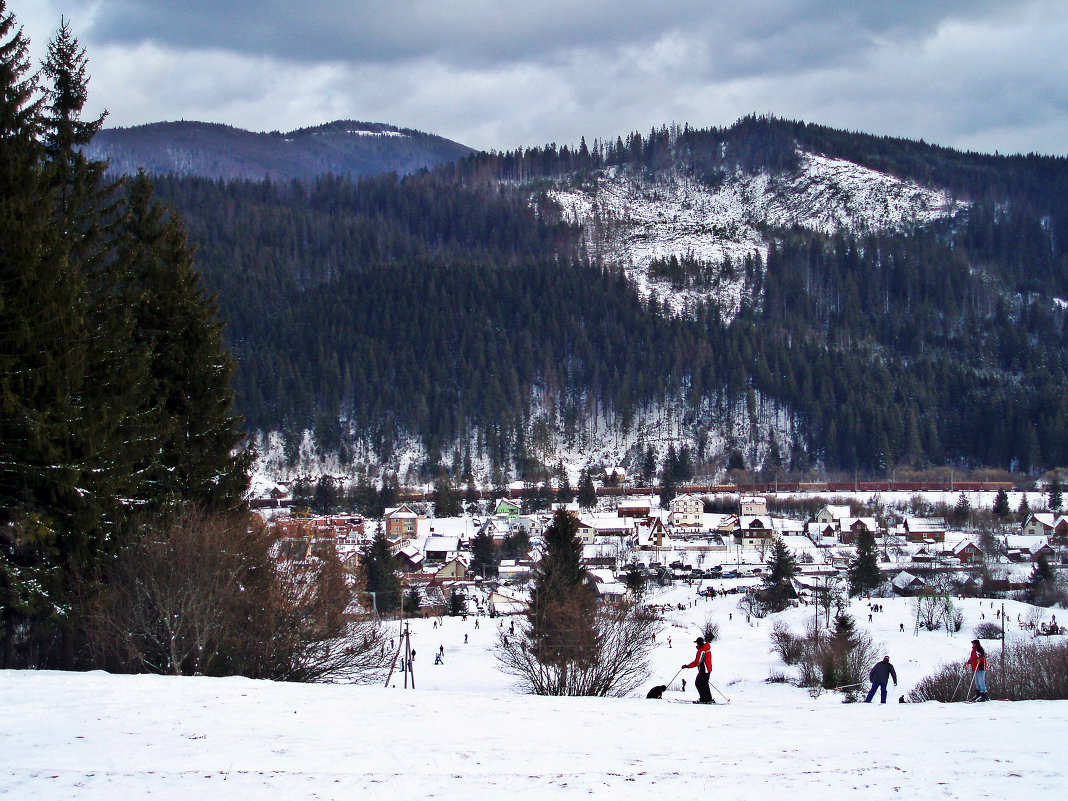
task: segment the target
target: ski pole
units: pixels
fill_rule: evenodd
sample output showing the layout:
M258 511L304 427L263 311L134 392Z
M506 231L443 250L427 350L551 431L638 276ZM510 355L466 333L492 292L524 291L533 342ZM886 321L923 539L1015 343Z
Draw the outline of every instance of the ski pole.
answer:
M962 668L962 672L958 680L958 682L954 690L952 696L951 694L950 702L955 702L956 694L963 680L964 673Z
M683 668L680 668L674 676L666 684L666 686L670 687L671 683L677 678Z
M731 702L729 697L728 697L714 685L709 682L709 686L714 689L725 699L727 703Z

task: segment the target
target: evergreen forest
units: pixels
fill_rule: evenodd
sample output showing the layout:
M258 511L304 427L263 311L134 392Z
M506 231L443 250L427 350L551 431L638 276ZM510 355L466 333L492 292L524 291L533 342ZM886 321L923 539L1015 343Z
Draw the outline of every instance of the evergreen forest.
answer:
M309 182L221 181L187 177L160 178L157 192L185 216L206 285L215 292L238 363L237 400L251 430L285 432L292 451L303 429L313 430L319 450L350 459L361 439L384 462L407 437L416 437L426 449L425 475L467 473L473 456L487 457L497 473L527 478L544 475L547 466L530 456L550 426L568 445L591 415L611 413L626 430L644 410L671 398L684 398L700 469L706 433L737 412L755 414L755 397L789 411L795 440L771 442L766 463L733 465L796 472L818 468L881 476L900 466L991 466L1033 472L1068 462L1068 381L1063 362L1068 271L1068 205L1061 189L1068 179L1068 159L1042 156L989 156L771 118L749 117L726 129L664 128L607 142L476 155L401 179L388 175L356 180L326 175ZM565 223L543 190L560 184L579 185L594 171L619 166L651 178L676 169L715 186L736 171L784 171L794 167L798 147L945 189L971 205L943 223L883 232L769 230L769 255L728 266L682 260L652 266L672 286L700 283L721 268L747 272L755 295L728 324L710 302L681 317L638 295L616 266L590 261L580 246L580 230Z

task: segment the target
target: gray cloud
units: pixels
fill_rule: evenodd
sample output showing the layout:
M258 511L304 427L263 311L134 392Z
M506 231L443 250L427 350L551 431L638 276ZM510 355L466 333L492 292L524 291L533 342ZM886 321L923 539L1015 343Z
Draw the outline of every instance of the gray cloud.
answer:
M279 0L8 0L19 18L67 15L90 54L92 101L111 110L111 124L132 124L160 119L208 119L256 129L284 129L344 117L378 120L430 130L478 147L497 148L619 135L678 120L696 125L727 124L750 110L979 149L1066 151L1068 111L1060 75L1065 74L1068 8L1057 0L828 0L753 0L743 3L714 0L663 0L655 6L633 0L308 0L301 4Z

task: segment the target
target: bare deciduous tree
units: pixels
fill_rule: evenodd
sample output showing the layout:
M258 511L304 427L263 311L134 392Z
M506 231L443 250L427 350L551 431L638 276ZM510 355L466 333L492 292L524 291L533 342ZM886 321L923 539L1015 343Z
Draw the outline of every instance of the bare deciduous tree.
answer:
M270 555L278 536L255 517L210 515L184 508L141 525L140 542L122 553L108 572L105 591L88 601L90 642L96 664L118 672L146 672L182 675L234 675L300 681L371 676L386 662L376 622L348 623L343 614L353 595L333 548L323 547L302 563L277 562Z

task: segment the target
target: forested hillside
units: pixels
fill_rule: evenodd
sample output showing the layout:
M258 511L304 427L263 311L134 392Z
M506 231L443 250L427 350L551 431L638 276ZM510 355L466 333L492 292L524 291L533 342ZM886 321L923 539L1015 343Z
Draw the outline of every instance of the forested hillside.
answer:
M393 172L401 176L447 163L470 154L472 149L435 135L383 124L344 120L288 132L258 133L219 124L188 121L155 123L127 128L103 129L85 149L91 157L107 161L113 174L134 174L140 168L153 175L174 175L229 179L276 180L309 179L327 173L357 177Z
M361 466L386 465L413 436L423 446L423 471L493 468L502 476L535 477L578 444L591 419L613 428L626 446L617 456L633 465L647 452L648 416L674 410L673 444L691 445L700 469L731 465L772 470L842 469L881 474L901 465L999 466L1033 471L1068 462L1068 378L1064 369L1068 209L1063 193L1068 164L1063 158L987 156L764 118L747 118L727 129L667 128L610 142L476 155L428 173L356 181L323 176L308 185L175 179L160 181L159 192L183 210L206 282L215 290L239 362L238 397L252 430L287 432L289 457L295 458L301 430L312 429L319 449ZM747 255L710 261L680 239L671 255L649 261L649 286L637 287L622 265L591 249L591 226L578 227L552 199L562 191L586 194L599 209L601 181L623 177L657 197L661 183L683 179L716 191L755 175L781 194L796 185L799 166L817 156L851 163L954 198L943 213L828 229L800 220L782 228L744 211L759 240ZM735 287L736 307L725 315L713 287ZM708 218L705 232L727 243L738 233ZM668 301L683 289L691 292L683 309Z

